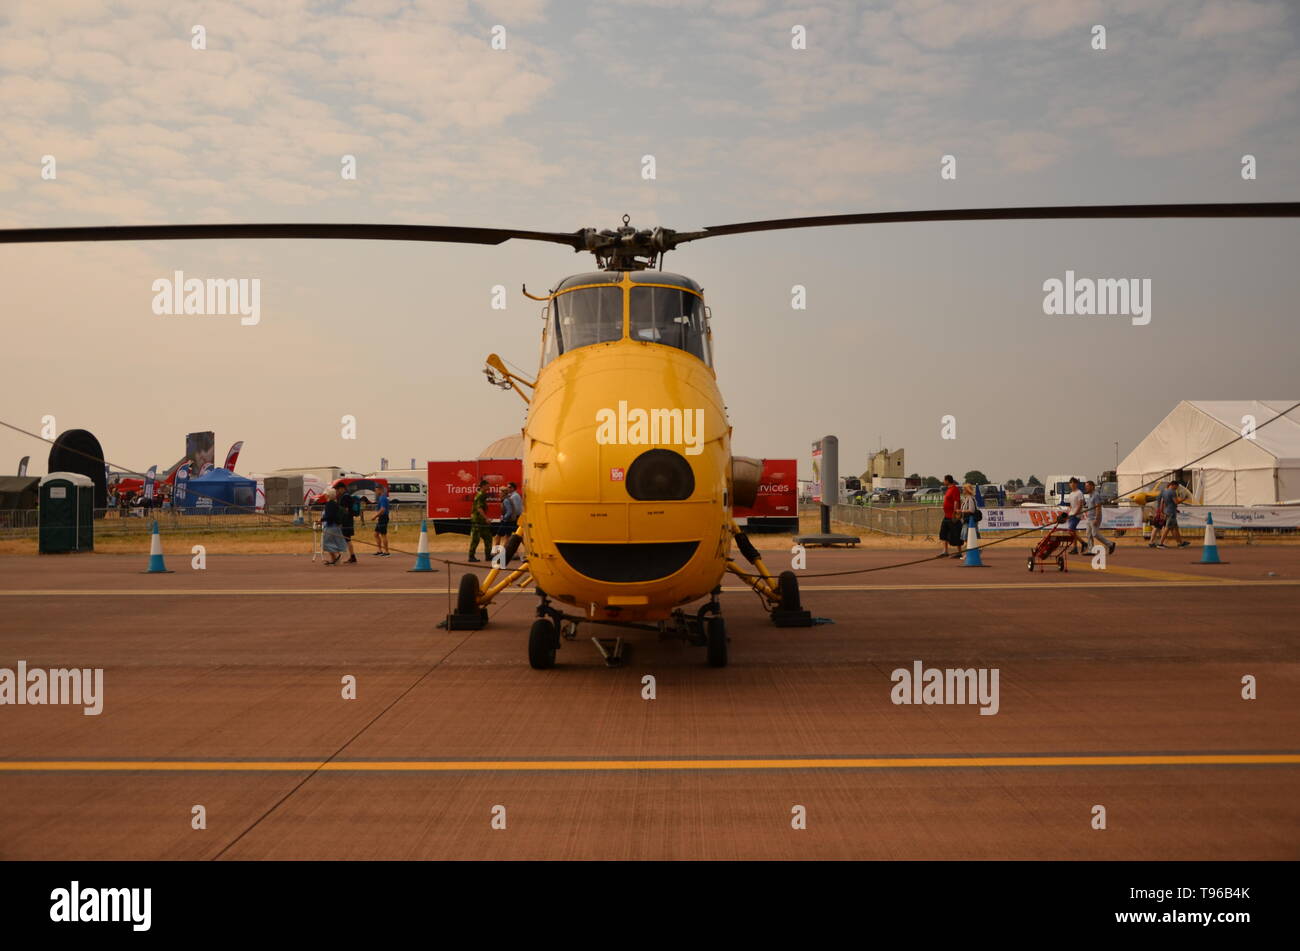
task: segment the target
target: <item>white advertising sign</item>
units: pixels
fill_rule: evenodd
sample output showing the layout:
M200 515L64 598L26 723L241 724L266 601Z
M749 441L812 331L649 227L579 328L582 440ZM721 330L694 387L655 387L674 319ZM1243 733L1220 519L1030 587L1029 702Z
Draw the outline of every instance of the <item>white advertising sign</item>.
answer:
M980 510L985 514L978 527L981 532L1004 530L1023 530L1035 528L1049 528L1055 524L1058 515L1066 509L1050 507L1020 507L1016 508L987 508ZM1102 507L1102 529L1136 529L1142 526L1142 517L1140 507Z
M1213 514L1214 525L1218 528L1289 528L1300 527L1300 506L1273 507L1219 506L1180 506L1178 516L1180 526L1204 526L1207 512ZM984 518L978 525L981 532L1004 530L1023 530L1033 528L1051 528L1057 516L1065 508L1043 507L983 508ZM1142 508L1137 506L1102 507L1102 529L1140 529L1143 523Z
M1206 513L1212 513L1215 527L1240 529L1249 528L1289 528L1300 527L1300 506L1271 507L1239 506L1180 506L1178 512L1179 526L1200 526L1206 523Z

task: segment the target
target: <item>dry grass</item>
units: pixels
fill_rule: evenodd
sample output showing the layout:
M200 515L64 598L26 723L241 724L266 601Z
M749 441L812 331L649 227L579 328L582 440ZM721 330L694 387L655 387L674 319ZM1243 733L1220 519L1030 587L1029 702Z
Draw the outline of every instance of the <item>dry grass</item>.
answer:
M160 530L164 555L189 556L193 545L203 544L208 554L311 554L312 534L308 527L269 526L257 528L249 527L234 531L169 530L165 527ZM860 527L832 521L832 532L859 537L858 548L870 550L938 550L941 544L936 537L875 534ZM98 534L94 549L99 553L148 555L150 543L148 532L127 534ZM419 522L398 522L390 526L389 542L394 555L414 555L418 542ZM456 534L429 535L430 552L466 554L468 548L468 536ZM793 543L793 535L756 534L750 538L760 551L788 553ZM37 554L37 539L32 538L0 540L0 554ZM369 525L359 526L354 542L357 552L374 551L374 536ZM800 534L815 534L821 530L817 514L807 513L800 517ZM1280 538L1254 539L1255 544L1300 545L1300 536L1285 536ZM1116 540L1121 546L1131 546L1143 540L1131 532ZM1224 538L1221 533L1219 543L1228 547L1243 543L1242 539ZM995 540L1003 533L996 533L985 540ZM1199 544L1199 537L1188 536L1194 544Z
M159 530L164 555L190 555L192 546L201 543L209 554L310 554L312 550L312 532L308 527L292 528L272 527L268 528L208 532ZM150 536L146 533L124 535L98 535L95 540L95 551L100 553L149 555ZM389 544L395 555L409 552L413 558L418 542L419 524L390 525ZM468 536L429 534L429 549L434 552L467 552ZM0 540L0 554L36 554L38 550L37 538ZM374 534L365 527L360 529L353 540L357 551L374 551Z

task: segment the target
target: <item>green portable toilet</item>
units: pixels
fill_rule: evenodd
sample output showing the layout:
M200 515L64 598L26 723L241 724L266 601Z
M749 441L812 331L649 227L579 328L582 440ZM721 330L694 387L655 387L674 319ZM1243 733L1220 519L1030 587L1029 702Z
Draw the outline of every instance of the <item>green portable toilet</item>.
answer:
M68 472L54 472L43 477L38 487L39 553L56 553L93 550L94 500L95 486L93 480L84 475Z

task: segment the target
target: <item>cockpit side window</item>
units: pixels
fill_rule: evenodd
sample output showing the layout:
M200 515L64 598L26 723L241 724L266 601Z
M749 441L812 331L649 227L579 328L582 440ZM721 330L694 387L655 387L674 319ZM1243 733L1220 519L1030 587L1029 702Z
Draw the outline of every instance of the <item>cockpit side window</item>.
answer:
M639 285L631 288L630 309L630 335L632 340L667 345L693 354L707 365L711 365L706 321L703 300L695 294L677 288Z
M544 362L549 362L549 357L565 353L579 347L621 339L623 324L622 290L619 286L582 288L557 295L552 302L553 316L548 328L548 335Z
M556 327L558 305L556 299L548 302L543 334L541 362L540 366L545 367L559 355Z

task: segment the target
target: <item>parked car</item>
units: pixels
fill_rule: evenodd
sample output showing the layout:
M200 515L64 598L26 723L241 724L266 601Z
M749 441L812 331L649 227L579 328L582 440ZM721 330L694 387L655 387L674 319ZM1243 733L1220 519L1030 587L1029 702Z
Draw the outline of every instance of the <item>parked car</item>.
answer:
M943 487L928 487L917 490L912 497L913 502L924 504L938 504L942 502L944 491Z
M1040 485L1034 486L1025 486L1009 494L1008 501L1014 504L1035 503L1042 503L1044 499L1044 487Z
M382 478L356 477L344 477L334 480L330 487L337 492L348 492L366 504L373 504L377 494L377 489L379 485L389 486L387 480ZM324 499L318 496L311 504L315 507L324 505Z
M871 500L872 504L888 504L902 500L902 495L900 490L887 488L874 489L871 495Z
M1004 497L1005 490L1001 485L995 484L984 484L979 487L979 491L985 507L996 507L1001 504L1000 500Z

